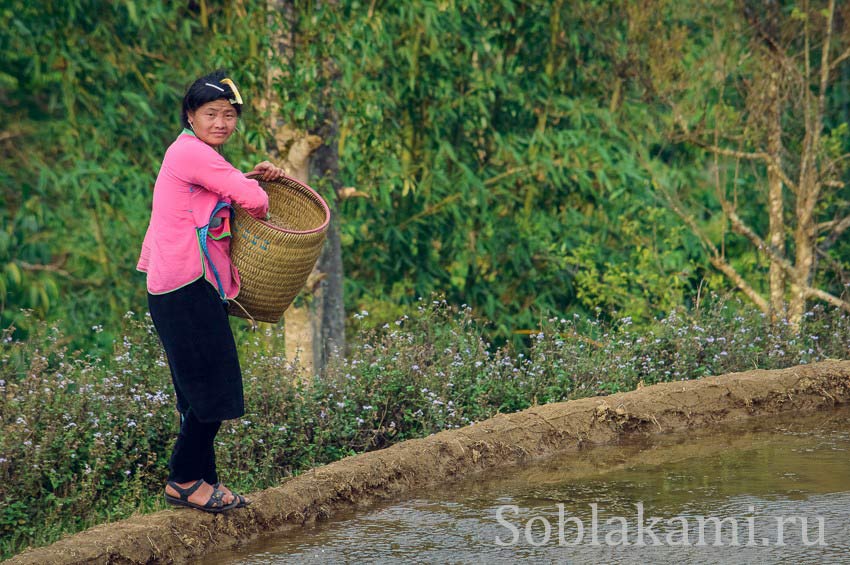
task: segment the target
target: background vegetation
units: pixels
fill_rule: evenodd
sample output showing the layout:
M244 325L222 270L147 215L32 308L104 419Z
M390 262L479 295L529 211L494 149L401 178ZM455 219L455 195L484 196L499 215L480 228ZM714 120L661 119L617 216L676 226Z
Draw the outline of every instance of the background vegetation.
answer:
M0 81L2 228L0 232L0 306L3 324L25 332L33 318L21 318L20 308L34 309L39 318L64 319L75 339L108 345L124 312L144 310L144 277L133 269L147 220L151 189L164 149L178 132L178 102L185 86L202 71L219 66L230 69L257 105L275 90L284 120L306 131L320 131L330 115L336 122L336 137L324 140L339 151L338 183L368 195L339 203L348 309L397 315L400 305L437 291L492 321L500 338L534 327L545 312L620 313L643 323L693 299L701 292L737 286L715 266L719 257L758 293L767 293L770 258L736 231L721 196L736 203L736 213L758 233L767 234L766 164L706 150L705 132L743 152L758 150L763 112L750 94L756 80L783 61L762 55L764 41L773 41L793 63L807 60L817 70L828 2L653 2L445 1L403 3L315 2L279 3L287 13L269 13L264 1L154 3L143 7L131 1L78 0L44 5L14 1L2 10ZM848 6L833 7L830 77L822 117L822 165L850 150L850 61L846 60ZM810 276L812 285L839 298L846 294L848 258L847 239L818 231L820 241L833 237ZM226 148L232 161L246 167L273 151L262 106L247 111L243 133ZM845 219L849 198L846 158L824 172L822 198L816 203L824 224ZM781 91L784 162L791 162L805 134L800 118L810 104L788 87ZM284 53L270 44L273 31L291 39ZM786 186L785 218L792 219L797 203ZM788 257L793 257L792 224L788 223ZM107 328L103 335L88 332L96 324ZM789 165L788 176L796 178L798 165Z
M302 382L282 356L280 327L255 335L239 332L251 415L224 428L220 453L228 481L245 491L269 485L290 473L360 451L533 404L748 368L777 367L847 355L850 229L850 4L828 0L791 1L429 0L410 2L215 0L156 2L81 0L37 3L7 0L0 11L0 328L0 556L107 519L157 507L175 423L166 366L147 320L143 276L134 269L149 214L151 191L164 150L179 132L179 100L193 78L216 67L229 68L249 102L238 135L226 148L228 159L246 170L268 155L286 153L269 130L269 98L279 101L280 119L302 131L319 133L337 157L336 169L315 184L335 204L342 248L351 349L314 382ZM807 289L801 318L784 321L799 289ZM341 200L339 188L354 188L362 197Z
M776 368L850 356L850 315L816 308L806 315L799 335L789 324L777 326L749 306L712 297L694 313L676 309L650 327L636 329L628 317L611 323L592 318L567 317L544 320L525 351L494 347L487 337L489 329L473 317L470 308L452 308L443 300L416 302L410 314L372 330L360 330L348 357L331 366L322 379L300 381L300 370L266 347L271 335L252 334L241 341L247 412L244 417L226 422L217 438L217 457L221 478L243 493L271 486L293 473L349 455L485 419L499 412L512 412L537 404L633 389L637 384L688 379L757 367ZM35 323L28 341L7 341L0 362L0 558L102 522L164 507L162 491L177 421L169 373L149 317L130 313L122 319L123 332L109 357L94 357L68 348L58 327ZM370 313L357 313L355 323L362 323Z

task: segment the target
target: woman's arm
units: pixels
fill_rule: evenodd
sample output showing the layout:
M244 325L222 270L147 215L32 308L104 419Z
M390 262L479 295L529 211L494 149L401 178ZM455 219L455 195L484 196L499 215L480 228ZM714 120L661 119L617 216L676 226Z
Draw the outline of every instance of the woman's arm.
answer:
M187 172L189 182L196 184L238 205L255 217L262 218L267 215L269 207L268 195L259 185L256 180L248 178L240 171L235 168L213 149L198 139L198 143L186 144L175 156L179 163L179 170Z

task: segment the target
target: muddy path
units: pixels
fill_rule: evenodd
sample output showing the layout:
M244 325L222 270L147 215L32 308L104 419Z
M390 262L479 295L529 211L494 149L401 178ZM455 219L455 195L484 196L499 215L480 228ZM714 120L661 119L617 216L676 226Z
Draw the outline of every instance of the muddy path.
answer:
M332 516L337 510L402 496L405 492L537 457L611 442L627 434L652 434L700 427L754 416L826 409L850 401L850 361L828 361L781 370L744 372L692 381L658 384L630 392L534 407L514 414L498 416L462 429L441 432L423 439L410 440L380 451L354 456L303 474L276 487L251 494L252 506L216 516L189 510L168 510L98 526L45 547L24 552L4 563L13 564L119 563L124 564L181 562L230 547L267 532L301 527L304 523Z

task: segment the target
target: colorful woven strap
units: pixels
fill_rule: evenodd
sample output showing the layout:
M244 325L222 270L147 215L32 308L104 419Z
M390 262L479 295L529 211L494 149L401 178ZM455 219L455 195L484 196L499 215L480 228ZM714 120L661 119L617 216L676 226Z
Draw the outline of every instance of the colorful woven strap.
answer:
M230 213L233 213L231 206L227 203L222 201L218 202L211 214L210 219L206 225L200 228L197 228L199 240L204 254L213 272L218 288L220 296L223 302L227 303L227 298L219 275L215 265L210 257L207 244L207 240L210 224L217 213L225 208L231 208Z

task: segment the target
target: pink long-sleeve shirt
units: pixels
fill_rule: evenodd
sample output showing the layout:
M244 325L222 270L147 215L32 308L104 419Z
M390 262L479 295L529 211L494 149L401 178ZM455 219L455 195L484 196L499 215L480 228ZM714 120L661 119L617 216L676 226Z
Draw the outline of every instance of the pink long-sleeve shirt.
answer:
M237 204L253 216L264 217L268 212L268 197L256 180L247 178L223 158L216 150L199 139L190 130L184 130L166 151L154 188L151 218L143 243L137 269L147 273L147 289L152 294L163 294L190 284L203 276L218 289L213 272L201 248L198 229L210 223L210 217L218 202ZM240 283L239 274L230 261L229 210L225 209L215 214L223 220L219 228L211 228L207 242L209 255L217 270L226 298L237 297Z

